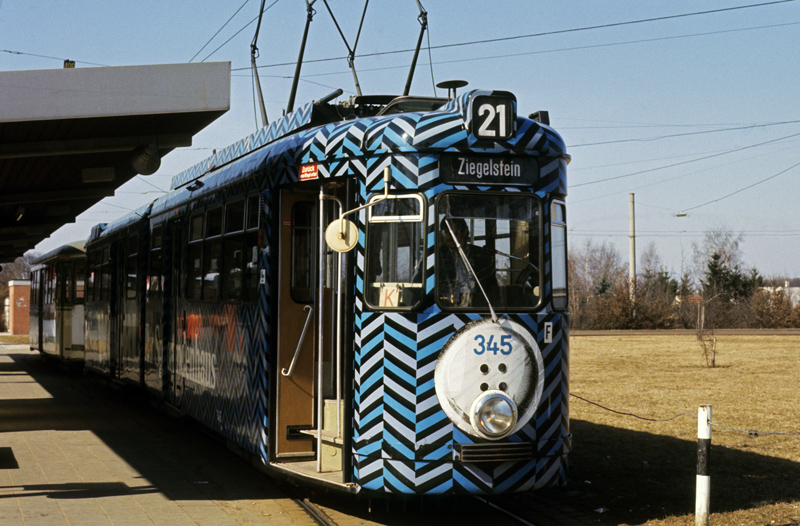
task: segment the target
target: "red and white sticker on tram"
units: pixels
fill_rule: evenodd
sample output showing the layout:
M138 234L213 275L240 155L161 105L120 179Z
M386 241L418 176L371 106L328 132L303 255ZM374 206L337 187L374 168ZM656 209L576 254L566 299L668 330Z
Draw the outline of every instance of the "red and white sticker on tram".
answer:
M318 164L313 164L311 165L305 165L300 168L299 180L302 181L314 180L318 179Z

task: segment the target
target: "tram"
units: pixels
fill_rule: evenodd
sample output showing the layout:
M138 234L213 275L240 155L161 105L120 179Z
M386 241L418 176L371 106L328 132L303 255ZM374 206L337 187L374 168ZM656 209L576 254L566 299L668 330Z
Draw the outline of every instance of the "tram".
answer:
M357 96L335 104L336 94L303 106L174 178L169 193L116 221L95 226L86 244L85 369L141 388L206 427L260 467L298 482L363 495L494 494L525 491L564 484L571 441L568 411L568 326L566 256L566 168L569 158L563 141L542 112L524 117L510 92L474 90L448 98Z
M34 260L31 269L30 277L31 285L30 316L30 348L55 358L80 363L84 357L84 298L86 259L83 242L74 242L55 249Z

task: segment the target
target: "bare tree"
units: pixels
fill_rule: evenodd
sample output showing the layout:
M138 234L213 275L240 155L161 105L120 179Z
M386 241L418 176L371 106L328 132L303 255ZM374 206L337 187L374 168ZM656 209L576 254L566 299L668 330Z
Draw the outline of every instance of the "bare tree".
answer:
M788 292L784 286L773 286L758 289L750 298L749 307L751 318L751 327L756 328L789 328L800 327L800 305L794 306Z
M618 285L627 283L627 267L622 258L613 245L605 242L597 245L589 239L582 247L571 247L568 263L571 320L573 328L583 328L587 321L594 299L610 292Z
M694 280L694 284L698 289L706 273L708 264L713 254L718 254L720 264L729 267L741 266L741 252L740 245L743 240L743 233L734 233L727 226L722 226L705 232L701 243L693 243L692 276Z

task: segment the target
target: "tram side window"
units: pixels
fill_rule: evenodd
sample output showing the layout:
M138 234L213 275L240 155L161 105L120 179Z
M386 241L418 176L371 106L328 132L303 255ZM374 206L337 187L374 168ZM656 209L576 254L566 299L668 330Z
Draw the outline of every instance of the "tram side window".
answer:
M203 299L215 301L220 299L221 264L222 260L222 208L218 207L207 211L206 238L204 243L203 264Z
M156 294L162 291L162 242L163 238L161 225L153 228L151 239L151 246L149 270L149 275L147 283L148 294Z
M126 274L126 283L125 281L126 295L126 299L135 299L137 291L138 271L138 248L139 238L138 234L131 234L128 239L127 249Z
M46 266L45 283L45 304L55 304L55 267L51 265Z
M78 260L74 262L74 304L84 304L85 284L86 264L86 260Z
M566 233L566 208L565 203L556 201L552 205L551 231L552 241L552 272L553 308L560 310L566 309L567 305L567 256Z
M30 303L31 307L37 306L38 302L38 290L36 280L37 273L34 271L29 272L29 279L31 284L30 289Z
M224 301L238 301L242 299L243 269L242 265L243 259L244 228L245 214L245 201L241 199L228 204L225 210L225 232L224 243L222 293Z
M101 272L102 270L101 264L102 260L102 251L95 251L92 256L93 272L93 278L92 297L93 301L99 301L100 297Z
M96 254L95 252L87 252L87 271L86 294L86 301L94 301L95 285L95 274L96 270L95 266Z
M486 194L446 193L437 200L436 296L440 306L451 309L484 310L488 308L487 301L495 310L504 311L519 309L530 309L538 305L541 293L540 208L538 199L528 194Z
M187 282L186 297L189 299L200 299L202 288L202 270L201 266L202 260L203 215L197 215L191 218L190 227L189 245L187 257Z
M58 265L57 270L58 274L63 276L63 280L59 283L59 287L63 287L59 295L62 297L58 298L66 304L71 304L73 300L72 292L72 287L73 283L72 278L73 266L70 262L66 262Z
M42 285L43 275L43 271L44 270L40 269L33 274L34 278L32 285L35 289L35 301L31 302L38 306L42 303L43 295Z
M246 230L244 238L244 260L243 269L244 273L243 282L242 299L247 302L257 300L259 249L259 224L260 200L258 195L250 195L247 200L247 205Z
M108 301L109 297L111 281L110 247L107 245L103 247L101 263L100 290L100 301Z
M391 195L368 209L366 274L365 299L372 308L381 309L412 308L420 303L424 295L424 232L423 196L416 194L410 195ZM379 200L379 196L374 196L371 201Z

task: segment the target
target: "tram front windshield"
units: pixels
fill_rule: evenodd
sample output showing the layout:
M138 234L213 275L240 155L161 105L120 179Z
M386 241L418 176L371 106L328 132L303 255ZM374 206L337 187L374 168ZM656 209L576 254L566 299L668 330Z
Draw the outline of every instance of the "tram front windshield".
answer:
M437 202L436 297L440 307L457 310L486 310L489 303L495 311L510 311L532 309L538 305L540 298L541 262L539 232L540 205L533 195L509 194L471 194L449 193L441 196Z

